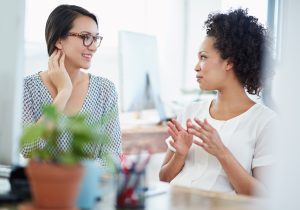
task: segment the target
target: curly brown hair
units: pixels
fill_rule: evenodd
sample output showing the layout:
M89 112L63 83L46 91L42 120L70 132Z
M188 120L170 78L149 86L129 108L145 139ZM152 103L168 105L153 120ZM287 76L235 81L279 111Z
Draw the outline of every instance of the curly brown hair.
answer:
M236 10L232 10L227 13L213 13L209 14L208 18L205 22L205 25L207 36L215 38L214 46L219 52L223 59L229 59L233 64L235 73L240 82L249 94L258 95L262 89L263 77L262 71L263 71L266 37L267 31L258 21L256 17L248 15L248 10L238 9Z

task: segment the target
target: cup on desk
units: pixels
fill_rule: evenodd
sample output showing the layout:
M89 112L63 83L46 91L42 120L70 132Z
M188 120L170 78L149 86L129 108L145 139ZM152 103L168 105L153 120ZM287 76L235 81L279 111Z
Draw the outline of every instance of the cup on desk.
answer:
M77 207L80 209L92 209L96 202L100 197L100 188L99 186L101 174L101 168L94 161L90 160L87 160L83 162L83 164L85 168L85 172L81 183L79 197L78 195L77 202Z

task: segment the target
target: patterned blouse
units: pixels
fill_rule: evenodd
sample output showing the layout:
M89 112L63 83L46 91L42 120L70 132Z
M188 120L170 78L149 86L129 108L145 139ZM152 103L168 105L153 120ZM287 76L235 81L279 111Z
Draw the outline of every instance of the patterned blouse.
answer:
M110 142L100 146L97 148L92 147L86 148L93 152L96 160L100 162L101 165L105 165L105 162L99 158L104 152L110 154L114 159L118 161L120 160L121 146L121 136L118 109L118 96L114 84L107 79L97 76L89 75L90 77L88 91L84 102L79 113L89 113L88 124L92 124L94 123L107 113L114 111L112 115L113 117L105 126L99 129L103 130L110 135ZM39 120L42 115L42 107L46 104L51 104L53 100L48 90L42 81L38 73L36 74L25 77L24 82L23 105L23 113L22 117L23 125L36 122ZM35 148L43 148L44 144L43 139L32 144L26 145L20 150L24 157L28 157L28 153ZM61 149L67 150L70 146L70 134L65 133L59 138Z

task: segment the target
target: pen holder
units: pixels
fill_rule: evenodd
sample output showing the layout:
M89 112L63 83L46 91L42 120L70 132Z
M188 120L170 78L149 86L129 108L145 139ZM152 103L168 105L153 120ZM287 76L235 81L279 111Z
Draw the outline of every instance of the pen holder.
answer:
M135 171L121 171L118 173L117 180L118 185L117 198L116 204L118 209L144 209L145 205L145 200L146 182L145 169L139 172Z

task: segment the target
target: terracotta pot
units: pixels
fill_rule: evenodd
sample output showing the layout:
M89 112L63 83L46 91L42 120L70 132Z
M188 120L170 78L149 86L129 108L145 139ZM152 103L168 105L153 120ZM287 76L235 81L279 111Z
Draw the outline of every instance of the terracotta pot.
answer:
M79 164L74 166L66 166L50 163L41 162L37 161L30 161L26 169L26 172L29 178L30 185L33 198L33 204L35 208L48 209L74 209L76 204L76 200L79 192L80 182L83 175L84 170L83 166Z

